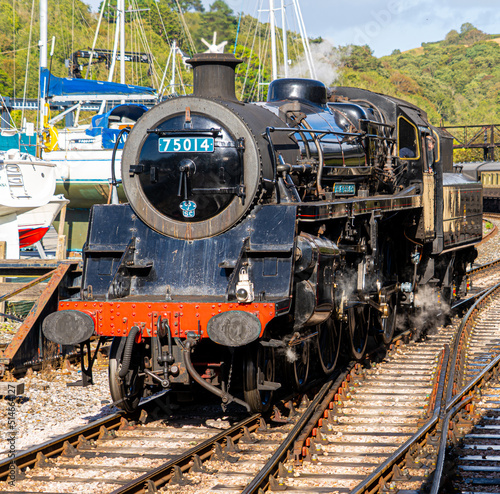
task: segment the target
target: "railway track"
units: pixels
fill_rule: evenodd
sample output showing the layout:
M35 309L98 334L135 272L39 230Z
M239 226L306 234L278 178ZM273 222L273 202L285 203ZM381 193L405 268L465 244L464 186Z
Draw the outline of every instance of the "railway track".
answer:
M497 285L477 303L481 310L471 311L464 325L457 352L462 361L462 365L457 366L454 388L456 393L447 408L457 407L459 397L464 401L467 396L468 406L453 418L449 417L454 447L449 464L454 466L450 475L441 481L457 492L499 492L500 486L500 413L499 409L500 395L500 285ZM451 396L453 391L449 390Z
M233 441L243 440L261 425L260 416L254 415L232 423L225 421L221 430L215 420L213 426L203 425L203 413L193 416L185 415L167 420L155 418L151 406L144 406L139 414L116 414L35 448L15 458L16 469L12 468L10 460L0 463L0 477L4 482L0 487L2 492L51 492L55 493L74 492L144 492L144 486L158 478L175 483L176 475L180 476L182 471L201 463L207 456L228 454L221 451Z
M500 449L500 439L497 434L498 414L499 393L500 357L498 353L499 336L490 327L488 335L484 335L484 320L500 322L497 309L500 296L500 283L478 299L461 322L450 347L446 344L443 349L443 364L433 416L423 425L417 434L396 452L392 459L350 492L357 494L372 492L375 485L387 485L390 490L401 490L424 491L436 494L445 490L464 493L479 492L498 493L500 464L500 458L495 452ZM418 465L427 464L427 474L422 479L417 469ZM452 446L456 447L451 454L447 454Z
M160 419L147 406L141 415L118 414L15 457L16 469L10 461L0 462L0 492L110 492L114 493L151 492L237 492L252 493L287 489L302 492L374 492L378 490L417 490L443 484L444 447L449 439L460 446L454 453L457 465L453 486L469 486L475 482L484 486L500 469L493 464L500 446L493 442L500 424L500 413L491 410L500 399L500 384L485 384L495 370L486 369L492 353L500 348L500 335L495 318L500 317L500 302L492 301L494 290L470 310L468 321L475 315L474 332L470 322L460 324L459 320L418 342L408 342L409 338L398 338L386 355L373 355L366 363L346 368L335 380L329 381L313 399L276 408L270 418L257 415L239 420L234 415L217 422L181 415ZM476 278L500 267L498 260L470 272ZM458 374L451 391L445 387L446 374ZM475 402L471 394L475 386L488 386ZM450 363L455 352L465 367ZM459 444L459 435L468 431L469 435ZM468 337L455 336L465 327ZM471 429L480 414L483 422ZM494 341L496 348L485 350Z
M456 403L457 398L445 396L445 381L450 351L456 340L458 359L466 360L461 349L467 347L474 359L460 379L466 381L473 378L472 369L477 373L486 362L485 350L480 347L498 336L493 328L486 338L477 337L470 328L467 338L455 336L458 330L473 324L456 321L419 342L396 341L386 355L373 354L363 367L358 364L347 369L333 381L327 382L312 401L275 409L270 419L257 415L238 420L230 416L217 425L206 425L200 415L155 419L154 414L145 410L138 416L116 415L16 458L17 468L13 486L8 484L12 471L9 462L0 463L1 492L110 492L114 493L157 492L233 492L254 493L269 490L290 489L301 492L371 492L374 487L391 490L418 490L429 483L439 455L443 412ZM459 414L458 426L452 425L454 434L473 421ZM484 321L492 318L491 314L477 319L476 332L484 331ZM498 308L497 302L486 302L484 297L479 303L494 310ZM478 314L477 308L469 313Z
M225 430L221 431L198 425L185 428L174 418L151 422L146 412L131 425L122 414L112 417L16 458L17 472L14 489L8 490L8 483L1 486L3 492L39 492L43 484L43 492L111 492L116 493L149 492L167 485L165 492L176 492L181 484L183 493L222 490L226 492L257 492L261 489L278 488L287 482L311 492L331 492L318 484L335 485L345 477L338 469L347 455L344 448L349 447L357 458L358 472L347 474L354 484L377 464L383 462L400 443L412 436L421 420L425 419L433 394L429 379L435 382L436 357L433 351L424 356L401 351L402 344L394 344L386 363L397 374L403 360L406 364L406 377L400 377L400 389L393 393L387 390L388 382L395 376L379 377L376 353L372 357L371 370L356 365L325 385L310 404L305 400L295 408L289 403L281 414L276 407L267 423L258 414L239 422L224 424ZM0 465L1 478L8 481L11 474L9 461ZM371 408L369 403L374 393L383 393L378 404ZM307 466L317 468L320 463L324 474L307 472ZM327 459L336 470L326 473ZM377 454L365 454L365 448L374 448ZM391 403L385 414L381 412L387 402ZM351 394L356 396L354 404L349 402ZM420 376L418 383L412 378L416 373ZM404 391L411 380L411 392ZM398 422L394 423L394 414L398 414ZM132 457L134 468L128 467ZM363 462L362 457L369 458L370 462ZM349 409L343 409L343 401Z

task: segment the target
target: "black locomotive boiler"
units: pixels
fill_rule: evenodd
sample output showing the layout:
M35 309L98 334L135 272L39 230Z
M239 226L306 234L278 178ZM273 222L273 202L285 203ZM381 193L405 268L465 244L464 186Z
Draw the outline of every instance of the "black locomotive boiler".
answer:
M123 409L134 409L141 398L162 389L184 390L200 385L219 396L224 404L237 402L253 412L268 409L274 392L286 382L299 387L307 380L311 361L319 362L319 369L327 374L333 372L341 346L359 359L364 353L369 333L388 343L395 329L397 314L418 308L421 288L431 286L443 301L449 302L465 290L466 266L474 260L482 232L481 185L452 172L452 143L427 121L424 111L403 101L361 89L338 87L330 91L317 80L279 79L270 84L267 103L242 103L235 98L235 68L239 61L229 54L200 54L189 61L194 68L194 95L167 100L144 114L131 131L123 151L122 178L129 204L93 206L84 256L81 294L60 302L58 311L45 319L43 330L48 338L60 344L84 344L92 336L114 339L110 351L109 378L112 397ZM285 376L277 372L277 352L294 353Z

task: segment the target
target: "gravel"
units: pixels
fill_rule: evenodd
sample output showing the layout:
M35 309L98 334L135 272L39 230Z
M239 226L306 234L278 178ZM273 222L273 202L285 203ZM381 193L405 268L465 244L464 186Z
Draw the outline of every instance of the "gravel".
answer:
M11 436L12 429L8 429L8 420L13 418L16 434L15 447L16 453L34 446L118 411L112 404L109 390L107 374L107 367L95 368L93 373L95 385L84 388L80 386L68 387L67 383L75 382L81 377L80 372L76 367L66 362L63 368L55 370L50 368L39 372L28 372L25 377L18 379L26 385L24 395L13 402L4 399L0 401L0 432L2 440L0 448L0 460L7 457L9 443L6 438ZM6 409L14 404L14 413L8 414ZM9 381L16 380L12 377L6 376Z
M474 266L482 265L495 260L499 258L500 256L499 250L500 234L497 229L497 232L492 235L484 242L477 246L478 256L474 262ZM500 219L492 218L488 217L488 220L500 230ZM483 237L487 233L485 229L483 229Z

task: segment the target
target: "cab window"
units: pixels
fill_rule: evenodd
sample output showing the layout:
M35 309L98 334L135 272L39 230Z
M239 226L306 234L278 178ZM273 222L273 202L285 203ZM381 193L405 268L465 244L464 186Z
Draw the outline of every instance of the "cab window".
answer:
M418 143L418 131L415 125L404 117L400 116L398 119L398 157L404 159L418 159L420 155Z

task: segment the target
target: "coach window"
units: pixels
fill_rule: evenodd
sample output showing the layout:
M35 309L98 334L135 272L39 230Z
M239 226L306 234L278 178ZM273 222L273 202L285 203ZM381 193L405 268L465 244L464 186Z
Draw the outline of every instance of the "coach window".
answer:
M419 159L420 155L418 141L418 131L416 126L404 117L400 116L398 119L398 157L406 160L411 159Z

